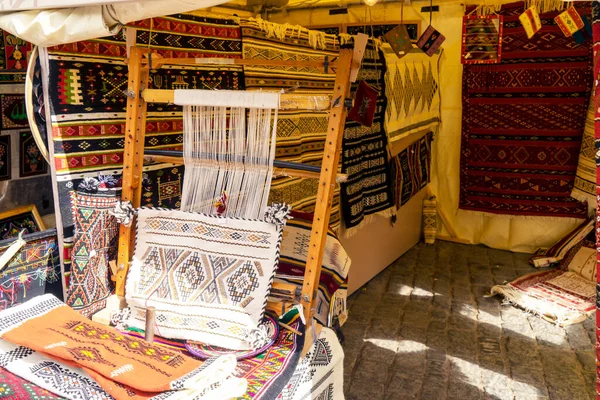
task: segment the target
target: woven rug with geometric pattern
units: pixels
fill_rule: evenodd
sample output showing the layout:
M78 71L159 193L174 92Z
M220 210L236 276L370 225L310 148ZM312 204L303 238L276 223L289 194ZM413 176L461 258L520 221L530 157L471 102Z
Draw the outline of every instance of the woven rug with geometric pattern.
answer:
M570 197L573 186L592 82L592 61L590 40L578 45L571 36L566 38L554 21L557 12L541 14L542 28L532 39L528 39L518 17L523 11L523 2L502 6L500 14L504 16L502 60L498 65L463 65L463 111L459 205L461 209L502 214L583 218L587 214L586 205Z
M323 45L313 47L311 39L316 32L311 33L306 30L294 30L292 26L286 28L283 37L269 31L270 26L282 29L283 25L274 24L260 20L249 19L241 22L243 58L256 60L319 61L328 56L330 60L339 54L339 43L336 36L323 34ZM327 111L314 111L302 110L281 110L278 114L276 160L320 165L322 161L329 116ZM326 73L321 68L307 67L246 66L244 70L245 85L247 90L274 90L295 88L295 93L320 95L332 93L336 75L331 70ZM289 204L293 210L305 212L314 212L318 184L318 180L287 177L280 177L272 180L269 202ZM334 229L339 225L339 188L336 184L332 205L330 224Z

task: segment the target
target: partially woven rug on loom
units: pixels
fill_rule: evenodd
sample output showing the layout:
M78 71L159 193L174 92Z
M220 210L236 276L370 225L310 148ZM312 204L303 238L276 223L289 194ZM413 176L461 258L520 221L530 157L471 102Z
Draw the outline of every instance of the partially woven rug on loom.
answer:
M386 44L380 47L385 55L386 70L385 75L385 94L387 101L385 112L385 130L391 144L411 134L428 130L433 130L440 124L440 105L441 99L440 88L439 65L442 51L438 50L430 57L420 49L414 48L403 57L399 59L390 46Z
M48 49L49 59L49 89L52 127L50 151L55 156L52 171L55 178L58 199L57 214L62 224L66 250L72 248L73 226L71 194L85 178L96 178L100 175L114 175L118 177L122 172L125 120L127 77L125 38L122 31L117 36L56 46ZM241 43L239 25L232 20L179 14L152 19L152 28L149 20L137 22L136 43L157 50L163 57L212 57L241 58ZM195 66L183 68L174 66L150 71L150 87L158 89L224 89L235 90L243 88L243 76L240 67ZM155 149L182 149L183 125L180 106L150 103L148 107L145 142L145 147ZM142 205L155 206L178 206L181 188L181 175L173 169L184 171L181 167L159 165L144 166L146 178L142 195ZM65 268L69 269L70 253L64 255Z
M523 2L502 6L500 14L504 16L502 61L494 65L463 65L463 112L461 156L460 194L459 209L502 214L583 218L587 214L586 205L570 197L573 186L592 82L592 59L590 42L577 45L572 37L565 37L553 20L557 12L541 14L542 28L532 39L528 39L518 17L523 11Z
M430 182L431 144L434 135L430 132L409 146L392 159L392 177L394 201L396 209L399 209Z
M348 180L341 184L341 208L344 219L345 234L350 235L360 229L361 225L367 222L370 215L390 213L393 206L387 146L387 140L384 128L384 114L386 109L385 80L386 67L384 55L377 48L372 39L368 41L356 82L352 84L350 97L354 97L360 81L364 81L379 92L376 102L374 119L371 126L366 126L347 117L344 132L341 161L342 167L342 173L348 174Z
M0 274L0 310L12 307L45 293L52 293L61 298L63 293L57 237L55 228L31 235L24 235L23 239L27 242L8 262ZM0 256L14 243L15 238L0 241Z
M75 233L72 254L72 266L66 304L78 311L84 316L89 317L106 306L106 300L113 290L113 286L110 276L109 262L117 259L119 225L115 217L110 214L120 197L120 189L105 189L90 193L81 190L72 194L73 216L75 224Z
M241 22L243 59L266 60L320 61L327 55L330 60L338 55L339 47L336 36L314 31L310 32L304 28L279 25L260 20L251 19ZM280 110L278 115L276 160L321 165L328 123L328 111L300 111ZM336 75L331 72L325 74L321 69L310 67L247 66L243 69L246 90L272 90L296 88L295 93L322 95L332 93ZM313 213L319 180L295 178L273 178L269 202L289 204L294 210ZM332 205L330 225L336 229L340 222L339 187L335 187ZM321 42L317 44L315 34L320 34ZM279 30L284 33L275 33Z
M161 346L124 335L115 329L86 319L51 295L44 295L16 307L0 312L0 337L7 342L20 346L5 362L9 363L23 358L35 352L84 371L108 393L117 399L143 400L158 395L157 399L180 398L193 398L211 390L213 384L225 379L232 374L235 366L235 358L226 355L203 363ZM235 397L245 392L245 383L242 379L229 380L232 386L224 388L221 398Z
M582 322L596 311L595 299L596 295L596 252L592 242L581 242L570 250L560 264L558 268L544 271L531 273L518 278L507 284L494 286L491 290L491 294L499 294L505 297L506 301L560 325L567 325Z
M330 228L327 233L319 285L315 302L315 319L324 326L333 326L334 320L339 319L342 325L345 318L343 314L346 309L345 305L347 293L347 278L351 263L350 259L334 231ZM292 212L289 219L283 229L283 237L281 245L281 252L278 266L275 276L275 282L291 283L297 286L297 290L301 290L303 284L313 218L312 214ZM269 300L269 309L281 316L289 307L293 306L295 294L283 294L272 291Z
M145 328L146 308L153 305L156 309L156 329L166 338L196 341L230 349L252 349L250 341L251 332L257 328L263 317L278 261L282 234L282 226L262 221L237 218L227 218L173 210L139 209L137 216L136 244L132 262L127 276L126 298L132 314L127 324L140 329Z

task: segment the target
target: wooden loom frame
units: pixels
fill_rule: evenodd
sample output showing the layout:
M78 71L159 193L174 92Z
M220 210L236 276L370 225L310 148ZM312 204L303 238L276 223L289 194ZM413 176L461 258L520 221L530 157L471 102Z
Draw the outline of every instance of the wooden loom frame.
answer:
M341 48L337 61L331 63L326 59L322 62L300 62L253 60L228 60L188 58L143 60L143 55L149 52L149 49L132 46L129 50L126 125L122 187L122 201L130 201L135 209L141 205L142 173L143 165L147 102L172 102L173 90L156 90L146 89L150 69L166 64L173 65L229 64L252 65L311 66L336 69L336 77L332 97L325 100L320 96L281 94L280 109L296 109L301 108L326 109L330 112L322 165L318 176L319 182L303 285L300 299L307 325L311 326L320 278L323 254L326 240L334 190L336 183L343 134L347 113L345 100L350 92L350 83L356 79L367 41L367 35L357 35L354 49ZM125 294L125 283L135 239L133 223L131 226L120 225L117 266L116 271L116 295L122 300ZM295 285L288 284L278 285L273 284L273 288L288 291ZM313 174L309 176L303 173L294 176L309 178L318 178ZM173 158L168 159L157 157L156 161L174 162ZM305 353L313 342L307 337ZM307 329L308 336L319 334L311 329ZM293 176L293 171L284 171Z

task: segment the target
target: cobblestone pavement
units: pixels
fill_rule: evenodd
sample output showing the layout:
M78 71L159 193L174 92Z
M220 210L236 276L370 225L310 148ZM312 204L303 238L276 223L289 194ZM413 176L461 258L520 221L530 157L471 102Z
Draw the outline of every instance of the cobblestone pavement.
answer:
M438 241L434 246L417 245L349 298L349 318L342 330L345 336L344 388L347 400L408 399L440 400L447 399L526 399L581 400L594 399L595 363L594 346L594 323L592 319L563 329L511 306L502 306L500 297L487 298L483 297L494 284L502 283L534 270L527 262L528 255L496 250L480 246L471 246Z

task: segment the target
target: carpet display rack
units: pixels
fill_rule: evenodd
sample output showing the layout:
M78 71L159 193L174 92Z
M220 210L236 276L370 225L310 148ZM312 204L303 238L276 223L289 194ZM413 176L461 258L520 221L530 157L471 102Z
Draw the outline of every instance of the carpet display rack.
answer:
M173 103L174 90L146 89L151 68L156 69L166 65L230 64L305 67L315 67L337 72L332 96L320 96L285 93L280 94L279 109L329 110L329 116L326 141L321 167L316 169L295 163L275 163L274 173L319 180L319 184L302 291L298 302L302 305L305 319L310 327L315 310L319 279L327 234L335 182L345 179L338 172L342 141L347 112L350 83L356 80L369 36L360 34L354 39L354 48L342 48L337 59L310 62L250 60L245 59L159 58L148 49L134 46L129 48L128 71L127 106L122 191L122 201L131 203L134 208L141 205L142 171L144 160L150 158L158 162L184 162L179 153L145 154L144 147L147 103ZM134 226L120 225L116 272L116 301L109 302L106 312L116 304L122 305L124 301L126 277L134 247L135 237ZM319 333L317 324L317 328L307 331L304 352L308 350ZM272 290L295 293L295 285L274 284Z

